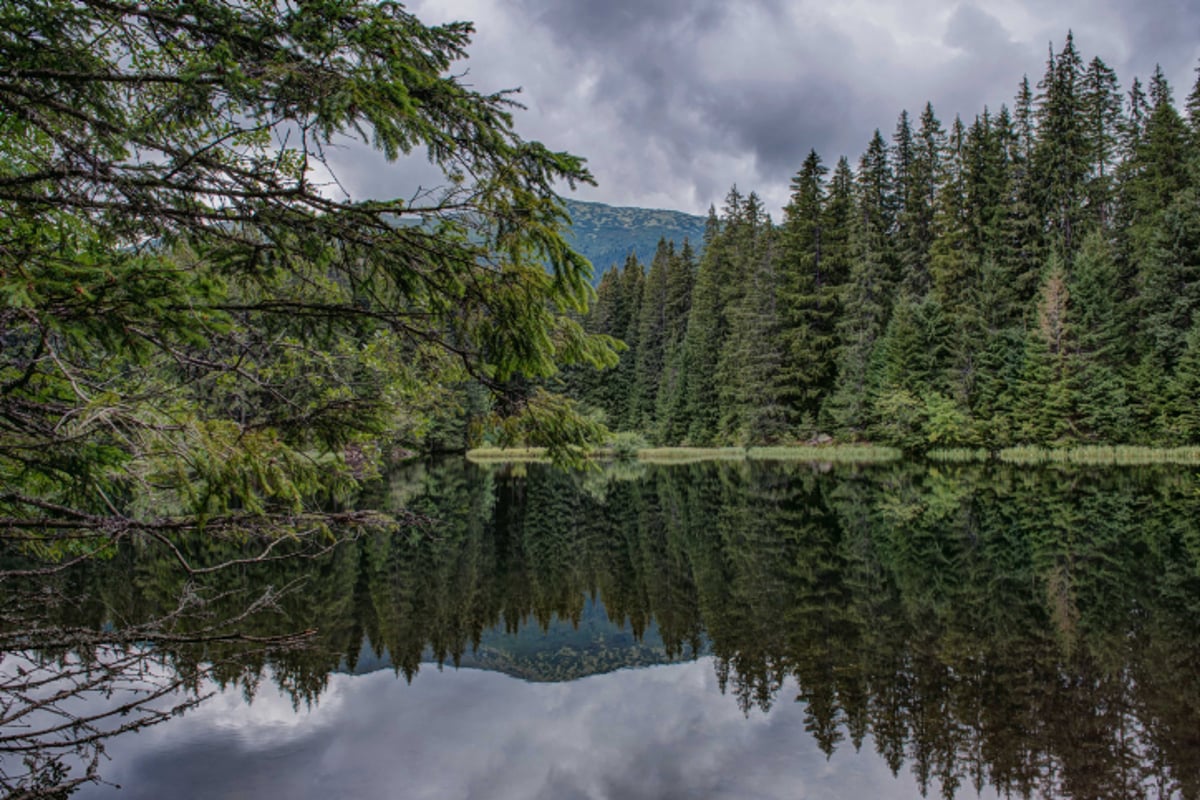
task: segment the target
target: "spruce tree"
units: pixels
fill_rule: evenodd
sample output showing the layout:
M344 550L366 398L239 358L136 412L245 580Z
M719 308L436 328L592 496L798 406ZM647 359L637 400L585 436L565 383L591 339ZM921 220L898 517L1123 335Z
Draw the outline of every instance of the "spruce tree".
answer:
M1037 138L1033 156L1033 167L1036 183L1040 188L1039 207L1048 224L1052 244L1068 262L1081 237L1078 229L1082 218L1082 199L1088 166L1088 151L1082 110L1082 61L1075 47L1072 34L1068 33L1063 49L1056 55L1050 54L1045 75L1039 85L1040 93L1036 110L1037 122Z
M715 209L710 208L706 228L704 252L699 264L682 356L686 378L683 416L689 421L685 442L694 445L708 445L716 438L720 416L717 375L718 360L728 331L727 310L729 285L736 280L730 249L723 229L730 218L741 214L744 199L735 187L727 194L723 220L718 218Z
M665 311L664 369L657 396L656 413L656 438L660 443L672 445L681 443L687 434L688 422L685 412L687 371L684 359L685 351L684 345L692 303L696 272L695 257L690 243L686 238L680 252L672 255L668 266Z
M666 352L667 322L667 283L670 264L675 256L672 245L661 239L644 282L638 317L638 344L630 426L632 430L649 431L654 429L658 393L663 374Z
M1027 76L1019 86L1015 102L1007 195L1009 199L1009 212L1006 217L1003 243L995 258L996 266L1015 291L1020 308L1031 302L1037 291L1039 278L1044 259L1045 238L1043 217L1040 205L1041 188L1038 175L1034 167L1035 127L1032 92Z
M638 365L641 351L640 332L640 317L645 279L644 267L632 251L627 258L621 274L620 287L620 299L618 316L614 321L615 335L623 341L628 348L621 356L620 361L609 378L613 407L613 423L617 430L636 431L640 423L640 408L638 402Z
M868 371L875 345L886 324L894 291L896 273L889 237L894 221L893 181L886 146L877 130L873 139L861 160L856 181L856 209L849 246L853 265L848 279L843 313L838 325L837 388L827 400L821 413L836 430L851 437L861 436L870 422L870 409L868 396Z
M723 285L723 308L726 325L716 364L717 397L719 406L717 440L722 443L744 443L748 435L746 422L756 401L773 408L778 402L771 392L755 400L754 390L769 391L759 378L766 371L758 367L759 361L770 361L778 370L778 319L774 293L774 265L770 259L773 235L772 225L758 196L751 191L737 213L730 213L723 228L721 245L728 255L728 278Z
M1185 338L1185 345L1175 372L1167 386L1167 396L1160 423L1162 429L1175 444L1200 444L1200 346L1200 322L1197 322Z
M1038 300L1036 326L1030 329L1026 338L1024 360L1017 401L1014 408L1017 440L1030 444L1047 445L1059 443L1068 437L1073 427L1073 412L1067 361L1072 335L1068 317L1069 292L1061 258L1052 250Z
M791 377L783 368L785 339L781 335L780 304L777 297L778 281L775 245L778 235L767 221L758 232L753 251L753 260L745 265L746 293L730 308L730 331L719 367L724 400L720 436L721 442L748 445L769 445L788 439L791 429L790 410L785 404Z
M852 260L850 245L852 229L856 212L854 190L854 174L848 159L843 156L839 160L830 178L826 201L824 205L822 233L824 270L827 285L833 287L840 306L845 292L845 285L850 275Z
M920 128L914 138L906 111L902 114L892 141L896 172L897 215L895 248L900 276L901 290L913 297L922 297L930 290L929 253L934 236L934 212L937 187L945 141L945 134L930 104L926 104L920 120Z
M951 132L944 162L943 178L938 193L938 202L935 220L937 236L933 244L931 257L932 295L943 307L954 309L966 303L970 277L973 271L970 228L970 210L967 194L967 139L966 130L960 118L956 117Z
M1200 151L1200 67L1196 67L1197 78L1188 96L1185 107L1187 118L1191 131L1193 152Z
M1182 351L1184 338L1190 329L1197 302L1195 232L1194 192L1188 192L1191 182L1187 127L1171 102L1170 87L1160 70L1156 70L1151 93L1153 101L1142 135L1123 178L1121 193L1126 227L1124 234L1126 251L1139 292L1137 301L1143 357L1153 358L1156 366L1169 371Z
M1097 57L1092 59L1083 78L1081 109L1085 117L1085 144L1087 152L1088 169L1085 193L1088 216L1094 225L1107 229L1110 225L1115 194L1115 170L1118 158L1121 132L1123 125L1121 96L1115 72Z
M779 309L783 372L786 377L784 402L788 408L790 420L802 434L813 434L821 402L831 389L834 375L832 355L834 347L839 275L829 275L825 255L825 218L823 177L827 171L816 152L811 151L798 174L793 178L791 199L785 210L779 257Z
M1072 387L1079 410L1081 433L1108 443L1129 441L1131 420L1128 394L1123 373L1128 351L1127 303L1122 300L1127 291L1121 285L1121 274L1108 241L1100 230L1092 230L1085 239L1073 265L1068 287L1071 306L1069 315L1074 329L1074 338L1070 353Z
M601 277L596 290L596 296L582 322L587 333L608 336L619 339L625 334L621 322L623 315L621 306L623 302L621 272L614 264ZM617 388L612 379L615 372L580 369L572 373L570 387L575 397L590 407L603 411L608 423L616 425L620 414L620 400Z

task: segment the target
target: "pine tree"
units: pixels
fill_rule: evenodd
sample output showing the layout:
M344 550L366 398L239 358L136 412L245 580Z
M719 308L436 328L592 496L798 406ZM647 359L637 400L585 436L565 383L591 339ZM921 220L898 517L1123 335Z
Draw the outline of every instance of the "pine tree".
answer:
M945 135L930 103L926 105L920 120L920 128L914 140L907 114L903 113L893 140L897 163L897 181L896 190L899 200L896 239L896 256L901 276L901 290L913 297L922 298L930 288L929 263L931 246L933 241L937 186L942 167L942 156L945 146Z
M1100 230L1092 230L1085 239L1074 263L1068 286L1071 307L1069 313L1074 331L1074 340L1069 356L1071 362L1072 390L1077 399L1082 432L1102 441L1112 443L1128 441L1131 437L1129 400L1122 372L1128 350L1128 322L1126 315L1125 288L1120 285L1121 275L1108 242Z
M722 443L744 443L748 437L747 421L756 402L773 408L779 401L761 379L766 371L759 367L760 362L769 362L778 370L778 317L774 294L774 265L771 261L773 229L759 197L751 191L737 213L730 213L722 232L722 246L729 255L729 278L724 285L723 307L726 319L726 329L716 364L717 397L719 406L717 440ZM756 390L764 393L756 399L754 395Z
M838 325L837 388L825 403L822 414L837 431L852 436L861 436L870 421L869 405L867 396L869 367L876 342L886 325L895 284L895 269L889 238L894 223L891 169L882 136L877 131L861 161L856 183L856 212L849 245L853 264L846 291L844 311Z
M793 178L791 199L785 211L779 260L779 298L783 372L786 377L784 402L788 408L791 422L801 428L803 433L813 433L821 402L830 390L834 377L832 355L834 347L839 275L829 275L825 257L825 218L823 177L827 171L816 152L811 151L798 174Z
M974 270L971 247L970 214L967 192L967 134L961 119L956 117L949 140L944 161L943 179L938 192L938 203L935 220L937 235L931 250L932 296L946 309L958 309L966 304L969 293L969 282Z
M1078 230L1082 216L1082 199L1088 164L1088 153L1081 102L1082 61L1074 45L1073 35L1068 33L1063 49L1056 55L1050 54L1045 75L1039 85L1040 93L1037 108L1037 137L1033 155L1033 166L1036 183L1040 186L1039 207L1048 222L1052 244L1068 262L1081 237Z
M1028 443L1044 445L1055 444L1065 439L1072 430L1072 399L1067 368L1067 354L1071 344L1068 317L1069 293L1061 260L1052 250L1037 308L1037 326L1029 331L1025 342L1024 364L1020 382L1020 390L1014 411L1018 440Z
M619 312L614 324L617 337L625 343L628 349L622 354L620 361L610 377L613 406L613 422L618 430L632 431L637 429L640 422L640 408L638 404L638 365L641 351L640 342L640 316L645 279L644 267L632 251L627 258L621 273Z
M693 289L696 278L696 266L694 254L689 241L685 239L681 251L673 255L668 264L665 310L664 369L657 396L656 419L656 438L660 443L674 445L683 441L687 432L687 419L685 415L687 371L684 362L684 344L692 302Z
M1186 338L1184 349L1175 372L1167 387L1167 401L1161 422L1162 429L1178 444L1200 444L1200 322L1196 322Z
M1027 385L1032 397L1041 397L1041 406L1033 423L1036 430L1036 442L1048 443L1061 441L1073 431L1073 397L1071 393L1068 356L1073 345L1075 332L1070 325L1070 293L1067 285L1065 267L1052 250L1037 308L1037 327L1033 332L1033 341L1038 345L1027 356L1034 362L1042 361L1042 366L1049 365L1049 379L1043 382L1038 392Z
M768 222L760 230L753 250L754 258L747 266L745 295L730 310L730 333L719 368L724 397L720 436L722 441L739 444L773 444L788 438L790 427L789 410L785 403L789 374L782 368L784 339L782 335L777 291L778 281L776 270L778 259L774 249L777 235Z
M1014 287L1018 307L1022 308L1031 302L1038 289L1038 280L1044 260L1045 236L1039 196L1041 191L1034 166L1035 128L1032 91L1027 77L1022 80L1015 100L1014 129L1012 133L1007 194L1009 198L1009 212L1005 220L1003 244L995 256L995 264L1006 284Z
M1110 225L1115 194L1115 170L1118 157L1121 131L1123 126L1121 96L1115 72L1097 57L1090 62L1083 79L1081 108L1085 118L1085 139L1088 156L1088 173L1085 191L1088 216L1096 226L1107 229Z
M1122 154L1126 161L1133 158L1141 144L1149 111L1149 106L1140 80L1135 77L1127 97L1127 106L1121 138Z
M1197 77L1187 99L1185 108L1188 122L1191 130L1193 151L1200 151L1200 67L1196 68Z
M1033 157L1036 129L1036 123L1033 105L1034 98L1027 74L1018 86L1018 91L1014 101L1014 118L1016 141L1016 156L1021 160L1027 163L1031 161Z
M742 213L743 197L734 186L727 195L722 219L710 208L706 230L704 252L700 261L684 345L683 360L686 379L683 415L688 420L687 443L694 445L705 445L715 441L721 412L718 397L718 361L728 333L727 309L732 292L737 290L738 279L726 227Z
M1142 136L1123 178L1121 190L1124 213L1126 251L1139 291L1138 303L1143 354L1153 358L1157 366L1169 371L1182 351L1184 338L1189 333L1200 287L1196 282L1197 259L1194 191L1188 191L1191 180L1187 127L1172 104L1170 88L1161 71L1157 69L1150 88L1153 102Z
M840 306L853 261L850 247L851 231L856 213L854 191L854 173L847 158L841 156L830 179L823 215L822 233L824 269L827 286L836 287L835 293Z
M619 340L624 334L622 304L623 300L621 270L614 264L601 277L596 290L596 297L584 318L584 328L588 333L610 336ZM619 418L620 397L613 381L614 372L581 369L571 372L570 388L574 397L591 407L603 411L607 422L616 425ZM626 351L621 354L623 359L626 355Z
M638 339L631 430L650 431L654 429L658 393L663 374L666 354L667 322L667 280L671 262L675 257L673 246L661 238L644 282L638 317Z

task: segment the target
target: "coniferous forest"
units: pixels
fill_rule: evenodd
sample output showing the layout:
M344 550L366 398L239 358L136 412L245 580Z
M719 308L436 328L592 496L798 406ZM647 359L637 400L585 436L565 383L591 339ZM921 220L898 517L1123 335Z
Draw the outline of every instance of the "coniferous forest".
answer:
M1086 61L1069 33L1058 52L1052 48L1041 80L1022 79L1012 105L943 123L929 103L916 116L902 111L890 138L876 130L857 166L810 152L791 181L791 199L777 225L757 195L732 188L719 211L710 208L704 242L662 242L649 266L632 257L605 272L584 323L589 332L615 336L628 346L614 371L573 370L566 379L569 390L616 430L639 432L653 443L670 445L763 444L825 440L878 442L917 451L935 447L1086 443L1177 444L1200 442L1200 79L1181 110L1162 71L1124 86L1100 57Z

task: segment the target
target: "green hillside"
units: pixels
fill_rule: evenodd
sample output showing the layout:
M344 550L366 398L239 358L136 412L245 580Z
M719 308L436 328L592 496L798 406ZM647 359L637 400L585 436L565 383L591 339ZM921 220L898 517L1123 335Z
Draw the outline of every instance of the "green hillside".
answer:
M605 204L567 200L566 204L572 219L572 244L593 263L595 279L611 266L623 264L631 249L645 265L652 259L659 239L674 240L679 246L687 237L698 252L701 248L705 224L705 218L676 211L609 206Z

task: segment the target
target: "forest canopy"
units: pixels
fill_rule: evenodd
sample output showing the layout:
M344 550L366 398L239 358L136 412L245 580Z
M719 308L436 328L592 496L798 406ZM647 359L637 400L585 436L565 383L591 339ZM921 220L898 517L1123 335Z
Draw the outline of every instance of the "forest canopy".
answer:
M1012 105L943 123L929 103L916 116L902 111L890 138L876 130L856 167L844 156L831 166L815 151L798 167L781 224L772 221L758 196L732 188L719 212L711 209L702 254L665 242L647 268L635 259L604 274L585 327L616 336L630 345L611 380L576 372L571 387L583 404L602 410L611 426L660 444L731 445L868 440L916 451L950 447L988 448L1083 444L1195 445L1200 438L1200 80L1191 90L1181 113L1162 70L1124 89L1101 58L1084 59L1070 34L1050 55L1040 81L1020 80Z
M561 237L566 215L555 188L592 180L581 159L520 138L513 127L511 94L479 94L451 73L473 33L467 22L427 27L397 3L336 0L303 3L134 0L11 0L0 8L0 522L24 534L208 527L294 527L349 493L380 441L415 441L459 395L451 388L467 382L490 391L493 425L567 457L596 439L602 429L576 414L571 402L531 386L570 362L614 363L610 339L586 335L572 316L587 307L590 267ZM356 139L391 161L424 154L445 178L441 189L410 188L406 199L351 198L331 174L328 153Z

